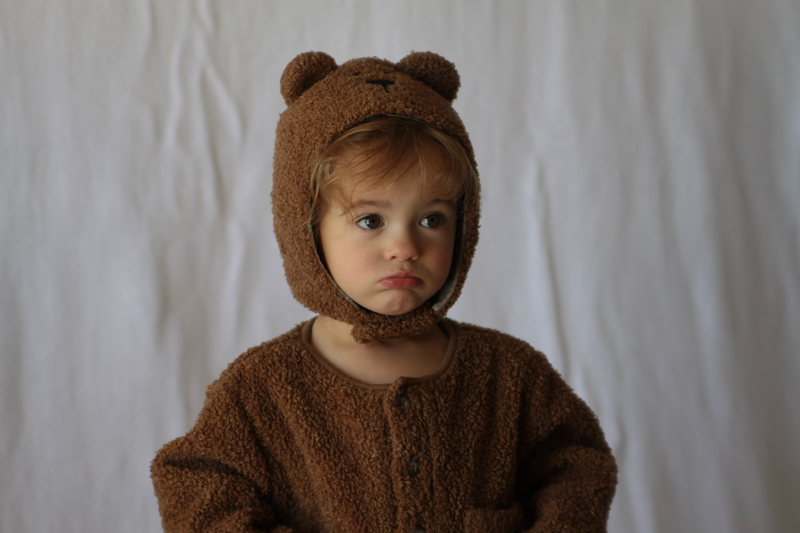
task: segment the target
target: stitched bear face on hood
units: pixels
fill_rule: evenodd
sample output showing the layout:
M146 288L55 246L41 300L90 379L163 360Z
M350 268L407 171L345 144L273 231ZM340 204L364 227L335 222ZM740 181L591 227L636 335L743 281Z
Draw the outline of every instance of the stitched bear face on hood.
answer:
M426 332L445 315L460 294L477 244L479 216L479 191L476 186L463 200L460 239L456 244L450 278L434 298L409 313L396 316L382 315L360 307L342 292L328 273L316 248L313 228L309 227L312 193L310 182L312 170L321 152L342 133L354 126L378 115L404 115L423 120L449 135L461 145L475 169L474 154L466 131L459 117L452 107L460 82L455 66L440 56L429 52L413 52L397 63L374 58L355 59L338 66L329 55L319 52L309 52L297 56L286 68L281 79L281 89L287 108L281 115L277 126L272 197L274 227L288 282L295 298L312 311L352 325L352 336L360 343L406 338Z

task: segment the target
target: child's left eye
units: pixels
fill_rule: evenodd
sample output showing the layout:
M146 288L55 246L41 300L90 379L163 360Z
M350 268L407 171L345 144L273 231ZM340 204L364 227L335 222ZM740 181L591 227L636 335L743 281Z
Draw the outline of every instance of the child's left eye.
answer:
M444 216L438 213L432 213L424 217L420 223L424 227L432 228L436 228L444 222Z

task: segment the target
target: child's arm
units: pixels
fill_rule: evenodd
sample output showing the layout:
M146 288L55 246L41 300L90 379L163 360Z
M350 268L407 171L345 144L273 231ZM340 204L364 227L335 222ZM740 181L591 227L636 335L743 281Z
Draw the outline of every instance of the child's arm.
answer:
M194 427L187 435L169 443L160 450L151 466L152 478L159 503L165 533L257 532L292 533L289 527L279 526L265 494L268 485L266 461L255 436L254 431L242 404L218 382L210 386L204 407Z
M582 532L605 532L608 514L617 483L617 466L594 414L547 364L545 375L540 377L528 403L530 408L521 421L521 449L523 453L518 470L517 498L523 503L526 522L534 525L525 533L540 533L557 531Z

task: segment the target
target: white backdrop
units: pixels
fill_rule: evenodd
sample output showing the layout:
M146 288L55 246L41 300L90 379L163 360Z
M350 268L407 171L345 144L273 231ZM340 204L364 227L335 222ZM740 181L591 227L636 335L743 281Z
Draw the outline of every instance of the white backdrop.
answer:
M236 355L311 316L290 296L273 236L269 197L275 124L284 107L277 85L284 66L299 52L322 49L341 61L371 55L397 61L412 50L437 52L456 63L463 81L456 105L472 135L484 189L482 236L473 271L451 317L507 331L539 347L597 413L620 465L620 483L609 523L616 532L800 532L800 196L800 4L797 0L417 1L128 1L0 0L0 527L0 533L135 533L161 531L148 465L158 447L188 430L202 405L205 388Z

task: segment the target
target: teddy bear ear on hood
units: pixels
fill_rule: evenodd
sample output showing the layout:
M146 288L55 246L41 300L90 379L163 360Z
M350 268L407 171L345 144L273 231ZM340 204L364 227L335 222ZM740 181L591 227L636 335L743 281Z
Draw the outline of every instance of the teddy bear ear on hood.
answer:
M460 87L460 78L454 64L437 54L430 52L412 52L394 65L396 69L424 83L433 89L449 102L453 102Z
M329 55L323 52L312 52L301 53L291 61L284 70L280 82L280 91L287 105L291 104L308 89L324 78L338 67L334 59Z

